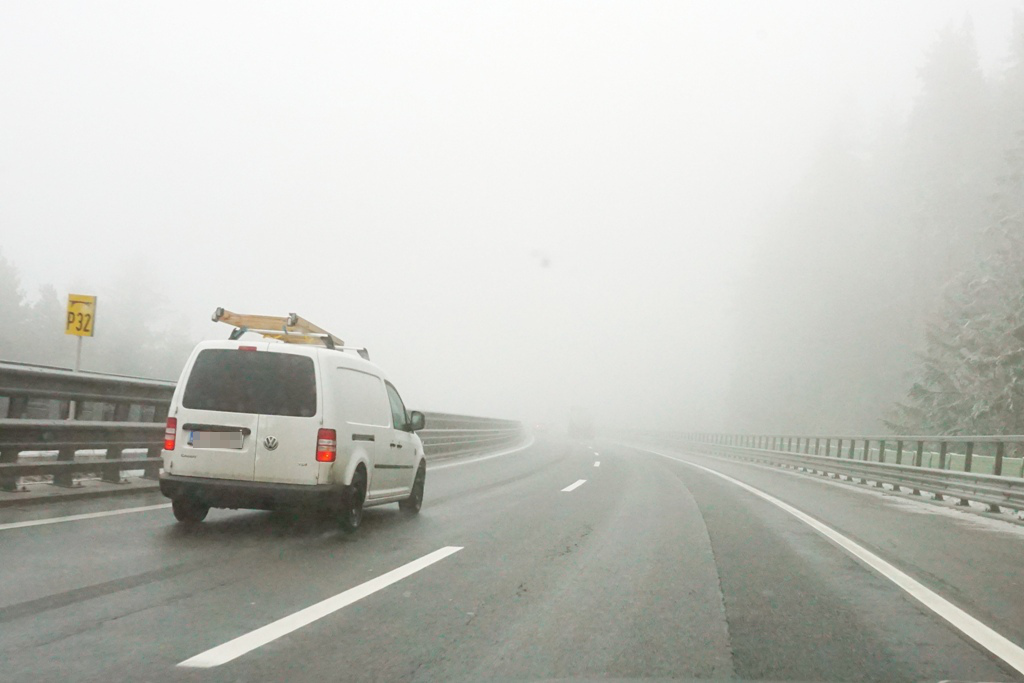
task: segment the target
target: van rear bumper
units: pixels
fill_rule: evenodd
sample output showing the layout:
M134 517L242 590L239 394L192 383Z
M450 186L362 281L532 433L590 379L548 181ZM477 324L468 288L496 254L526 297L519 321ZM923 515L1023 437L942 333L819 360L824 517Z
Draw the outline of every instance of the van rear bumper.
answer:
M161 494L172 499L185 497L199 501L211 507L241 509L255 509L268 510L291 507L340 508L349 488L343 485L306 485L228 480L161 474L160 483Z

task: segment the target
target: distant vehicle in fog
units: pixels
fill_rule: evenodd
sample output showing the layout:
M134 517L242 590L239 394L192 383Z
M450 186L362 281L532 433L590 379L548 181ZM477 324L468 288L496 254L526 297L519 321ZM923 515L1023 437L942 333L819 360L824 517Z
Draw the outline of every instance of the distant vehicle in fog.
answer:
M568 435L570 438L585 439L589 439L594 437L593 421L588 411L579 406L575 406L570 409L568 429Z

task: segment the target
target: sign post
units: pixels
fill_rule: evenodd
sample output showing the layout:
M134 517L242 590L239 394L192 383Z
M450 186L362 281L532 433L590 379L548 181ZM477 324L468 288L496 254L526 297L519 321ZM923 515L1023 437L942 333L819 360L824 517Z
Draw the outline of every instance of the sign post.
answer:
M75 373L80 371L83 338L94 336L96 313L96 307L97 297L92 295L69 294L67 305L65 323L65 334L78 336L74 369ZM76 412L76 401L71 401L69 405L69 419L74 419Z

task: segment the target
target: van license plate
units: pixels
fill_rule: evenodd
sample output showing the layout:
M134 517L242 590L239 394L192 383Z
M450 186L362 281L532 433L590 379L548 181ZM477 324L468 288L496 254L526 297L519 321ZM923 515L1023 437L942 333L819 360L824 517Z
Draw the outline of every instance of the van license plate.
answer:
M241 449L243 445L243 434L239 431L189 431L188 445L197 448Z

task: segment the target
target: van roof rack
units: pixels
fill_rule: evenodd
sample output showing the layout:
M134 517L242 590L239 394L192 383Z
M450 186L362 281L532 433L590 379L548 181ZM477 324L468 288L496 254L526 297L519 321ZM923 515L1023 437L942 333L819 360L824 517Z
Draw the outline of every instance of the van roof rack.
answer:
M363 358L369 360L368 351L364 348L345 347L343 340L324 329L292 313L285 317L234 313L218 306L211 318L215 322L223 322L235 327L229 336L229 340L237 340L247 332L253 332L267 338L294 344L322 344L328 348L340 350L354 350Z

